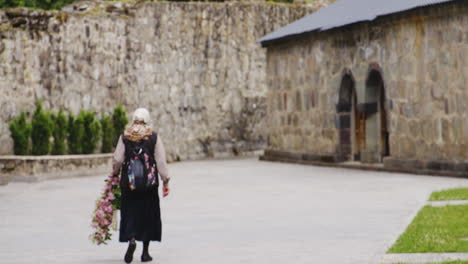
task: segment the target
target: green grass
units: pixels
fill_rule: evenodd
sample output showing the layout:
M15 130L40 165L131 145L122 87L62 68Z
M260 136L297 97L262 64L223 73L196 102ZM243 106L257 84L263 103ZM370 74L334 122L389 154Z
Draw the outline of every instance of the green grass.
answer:
M440 262L434 263L423 263L426 264L468 264L468 261L462 261L458 260L458 261ZM410 264L408 263L398 263L401 264Z
M462 238L468 238L468 205L450 205L452 206L438 207L425 206L421 209L418 214L406 230L389 250L388 253L410 253L439 252L468 252L468 241L462 240Z
M435 201L456 200L468 200L468 188L459 188L455 189L452 189L435 192L432 193L429 199L429 201Z

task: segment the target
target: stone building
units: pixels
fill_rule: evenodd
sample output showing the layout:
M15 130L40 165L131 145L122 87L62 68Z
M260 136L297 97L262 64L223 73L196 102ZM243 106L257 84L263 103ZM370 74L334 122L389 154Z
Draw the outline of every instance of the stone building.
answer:
M265 78L266 52L255 40L263 35L289 23L313 11L315 7L236 2L223 3L114 1L78 1L60 11L47 11L20 9L0 10L0 155L12 154L13 144L7 124L22 111L33 112L36 100L42 100L45 108L55 110L62 108L76 114L82 109L103 113L110 111L121 102L129 111L142 106L150 109L153 121L166 146L169 160L182 160L195 158L239 155L263 149L265 145L266 82Z
M468 166L468 15L468 2L461 0L394 0L342 0L262 37L259 41L267 50L267 106L268 146L262 159L290 161L305 163L333 163L348 166L354 165L389 170L465 176Z

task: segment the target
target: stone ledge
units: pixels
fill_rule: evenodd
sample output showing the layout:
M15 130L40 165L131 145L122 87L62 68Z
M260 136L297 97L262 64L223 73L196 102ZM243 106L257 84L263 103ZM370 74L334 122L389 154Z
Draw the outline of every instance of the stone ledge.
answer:
M464 161L439 161L417 160L408 160L389 157L385 157L384 160L384 167L386 170L399 172L419 174L425 174L439 176L444 176L459 177L468 178L468 162Z
M4 185L11 181L33 182L41 180L56 178L65 178L81 176L88 176L111 171L111 165L113 154L91 154L89 155L66 155L54 156L50 155L42 156L0 156L0 185Z
M1 155L0 158L0 162L8 160L69 160L97 158L108 158L113 156L113 153L108 153L106 154L91 154L69 155L50 155L30 156L8 155Z
M323 155L289 152L283 151L265 150L264 155L260 156L260 160L267 161L283 162L310 165L336 167L351 169L369 170L380 171L416 174L425 175L444 176L468 178L468 162L433 161L409 160L403 160L390 157L384 158L384 163L366 163L347 161L349 162L340 162L334 155Z
M388 264L409 263L435 263L451 261L464 260L464 261L468 260L468 253L403 253L401 254L386 254L383 258L381 262L383 264Z
M269 150L265 150L264 155L260 156L260 160L271 161L280 161L296 163L313 164L333 164L335 161L335 157L331 155L322 155L306 153L300 153L280 151Z
M442 207L450 205L468 205L468 200L448 200L446 201L430 201L426 202L426 205L434 207Z

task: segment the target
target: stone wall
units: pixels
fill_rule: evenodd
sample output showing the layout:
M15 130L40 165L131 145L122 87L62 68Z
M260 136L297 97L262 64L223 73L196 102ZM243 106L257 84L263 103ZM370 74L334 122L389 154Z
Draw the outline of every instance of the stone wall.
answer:
M46 12L22 10L8 10L0 13L0 131L0 154L12 154L12 141L6 124L23 110L31 112L37 99L42 99L46 108L58 109L63 108L76 114L81 109L92 109L99 113L108 112L120 102L130 111L140 106L150 108L155 129L159 132L165 143L170 160L238 154L261 149L265 146L266 136L264 117L266 113L265 101L266 87L265 77L266 51L255 41L260 37L311 12L314 7L231 2L227 3L178 3L162 2L150 3L79 2L73 6L66 7L63 12Z
M109 174L112 166L112 154L94 154L90 155L43 156L0 156L0 186L12 181L33 182L41 180L82 176L88 176L100 174Z
M388 133L389 153L387 165L396 164L390 159L412 161L420 167L438 167L449 170L463 167L468 159L468 91L467 87L468 65L468 35L466 31L468 24L468 5L460 1L453 3L427 7L379 19L373 22L359 24L325 32L309 34L302 37L268 46L268 62L267 71L269 91L267 104L269 137L268 150L276 153L285 152L298 155L303 158L299 153L318 156L338 159L341 140L340 128L348 127L353 139L355 116L340 119L338 113L340 106L340 90L345 76L351 77L356 95L356 104L348 105L360 111L382 112L386 113L386 121L379 115L370 115L377 120L366 119L366 146L363 152L383 151L377 138L368 137L386 127ZM372 74L380 75L383 80L385 103L376 102L371 93L377 93L370 80ZM379 161L379 157L363 156L361 160L371 162ZM355 142L349 148L356 148Z

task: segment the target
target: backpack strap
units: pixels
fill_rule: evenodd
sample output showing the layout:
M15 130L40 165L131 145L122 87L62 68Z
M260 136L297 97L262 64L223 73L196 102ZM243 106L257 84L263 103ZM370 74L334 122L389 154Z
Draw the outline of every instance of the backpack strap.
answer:
M154 154L156 149L157 137L157 133L155 132L153 132L151 136L151 144L150 142L152 149L152 153L150 153L154 156ZM156 157L154 157L152 157L154 158Z
M131 146L131 142L123 135L125 134L121 134L122 141L125 147L125 156L124 163L127 163L129 161L131 153L130 150Z
M148 154L150 154L153 159L155 159L154 155L157 139L157 135L154 131L148 139L140 142L134 142L127 139L123 134L121 135L123 142L125 146L125 159L127 162L129 158L132 153L129 150L133 148L136 144L137 145L141 146Z

